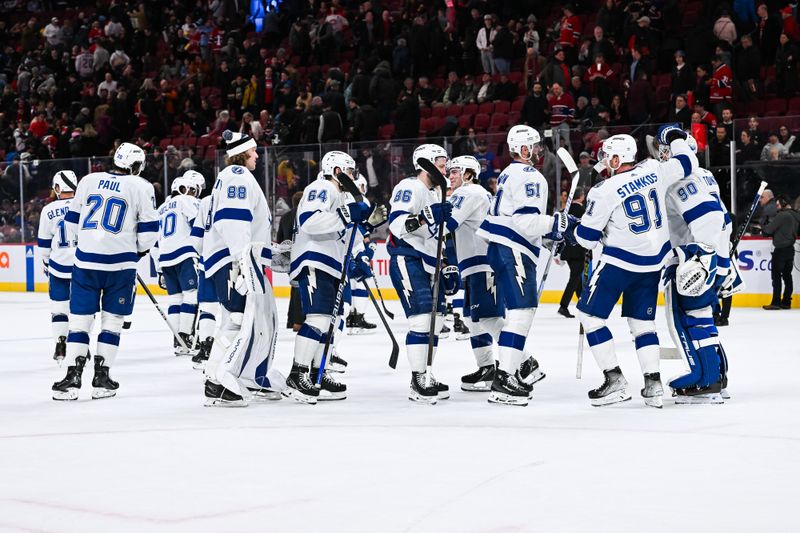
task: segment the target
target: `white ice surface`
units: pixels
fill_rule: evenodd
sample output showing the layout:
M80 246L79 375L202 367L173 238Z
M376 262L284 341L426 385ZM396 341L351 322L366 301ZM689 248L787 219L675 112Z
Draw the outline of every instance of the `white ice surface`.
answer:
M52 362L48 305L44 294L0 294L0 531L91 532L231 531L378 532L627 532L787 532L800 530L795 511L800 464L798 311L733 310L731 325L721 331L731 360L730 387L733 399L721 406L675 406L670 398L662 411L646 408L637 394L642 381L625 322L617 316L610 321L621 363L634 391L634 400L614 407L593 408L585 393L602 379L587 348L583 380L574 379L577 322L556 315L554 305L541 308L533 331L537 356L548 377L535 388L532 404L525 408L489 405L484 394L458 391L459 376L475 368L468 341L442 340L434 367L438 378L451 386L452 398L433 407L413 404L406 399L409 376L404 350L397 371L388 368L389 345L385 333L343 339L341 354L349 361L348 400L308 406L285 400L238 409L203 408L201 376L186 358L173 357L170 336L148 300L137 298L132 330L124 332L113 376L121 385L114 399L89 400L91 369L84 372L84 389L78 402L60 403L50 400L50 385L65 373ZM279 368L289 370L294 335L282 329L277 352ZM667 361L661 367L665 379L680 372L680 361ZM404 320L393 323L402 348ZM662 344L671 344L665 331L660 331ZM401 316L398 302L387 302ZM287 301L278 302L283 318Z

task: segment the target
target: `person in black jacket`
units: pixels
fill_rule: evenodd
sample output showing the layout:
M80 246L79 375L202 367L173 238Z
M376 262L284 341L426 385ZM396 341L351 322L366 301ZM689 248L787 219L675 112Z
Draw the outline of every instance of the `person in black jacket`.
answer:
M420 125L420 114L419 103L415 95L410 96L406 94L401 94L400 101L395 114L395 138L400 139L409 139L418 137Z
M521 121L525 124L534 128L540 129L547 119L548 108L548 104L542 83L538 81L533 84L531 93L526 98L523 104L521 115Z
M276 242L281 243L293 240L295 221L298 207L303 195L302 190L294 193L291 200L292 204L292 209L284 214L281 218L278 228ZM302 311L299 288L292 284L290 295L290 300L286 327L292 329L297 332L305 321L305 317Z
M779 195L776 202L778 213L763 229L763 234L772 236L774 249L772 255L772 278L773 292L771 304L762 307L767 310L790 309L793 290L792 272L794 264L795 244L800 226L800 214L792 208L792 203L786 195ZM780 293L783 285L782 298Z
M568 306L572 299L573 295L580 297L583 286L583 275L586 250L578 245L567 245L561 253L561 259L567 262L570 273L569 279L562 295L558 312L561 315L567 318L575 318L568 310ZM583 188L577 187L574 194L572 203L569 210L569 214L577 218L581 218L584 212L584 195Z
M360 106L358 99L352 98L350 101L350 106L353 118L352 127L352 141L372 141L377 139L379 122L378 115L374 107L367 102Z

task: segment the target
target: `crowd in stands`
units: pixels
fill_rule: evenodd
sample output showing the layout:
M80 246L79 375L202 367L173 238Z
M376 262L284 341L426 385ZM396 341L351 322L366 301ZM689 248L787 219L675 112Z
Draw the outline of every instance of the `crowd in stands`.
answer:
M798 89L798 7L785 2L674 0L535 1L467 0L285 1L258 21L248 20L249 0L157 1L98 0L90 1L8 0L0 4L0 155L7 163L0 184L0 223L14 225L20 162L57 158L108 156L121 140L137 142L163 163L169 153L169 173L191 165L208 169L225 129L247 132L263 145L316 144L450 136L456 153L475 153L487 166L486 178L504 163L502 147L485 139L517 123L557 130L567 147L593 156L606 128L677 120L693 132L714 165L728 165L731 136L737 135L737 161L773 160L800 156L793 132L800 124L787 118L800 112ZM771 132L755 128L733 132L732 121L750 116L787 116L786 126ZM591 141L572 146L575 131L593 133ZM31 184L28 195L40 194L44 182ZM146 174L156 183L163 167Z

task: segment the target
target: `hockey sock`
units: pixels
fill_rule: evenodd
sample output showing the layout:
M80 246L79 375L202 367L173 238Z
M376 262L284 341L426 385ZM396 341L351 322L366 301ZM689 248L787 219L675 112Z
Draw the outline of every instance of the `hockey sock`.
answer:
M182 293L177 293L168 295L167 300L168 304L167 315L167 319L170 325L175 331L179 331L180 325L181 302L183 297Z
M507 311L505 323L502 330L499 335L498 343L499 349L499 368L509 374L514 375L521 364L527 335L529 331L533 318L534 308L527 308L523 309L513 309Z
M197 289L186 291L182 292L182 302L180 308L180 325L179 332L188 334L192 333L192 329L194 324L195 316L197 312Z
M637 355L642 373L645 374L659 372L660 353L659 346L659 342L654 321L650 321L628 318L629 327L632 335L634 338Z
M216 318L215 316L218 311L218 303L203 302L199 306L198 334L200 340L204 340L209 337L213 337L216 324Z
M311 366L312 361L319 366L321 360L322 350L325 343L325 334L322 329L328 330L330 317L323 315L314 314L306 316L306 320L298 332L295 340L294 353L294 363L308 367Z
M64 301L51 301L51 319L52 331L55 342L58 342L60 337L67 337L69 330L69 300Z
M357 312L363 314L366 308L368 296L367 291L363 286L359 286L354 281L351 287L351 296L352 308Z
M97 355L104 358L103 366L111 367L116 357L119 346L120 338L120 334L124 321L124 316L113 314L103 311L101 314L101 330L98 336L97 343Z
M69 319L70 328L67 337L67 344L65 360L66 366L74 366L76 357L84 357L88 354L89 346L89 334L91 331L94 319L94 315L78 315L70 314Z
M599 368L604 371L617 367L618 363L613 342L613 337L609 329L605 325L605 320L594 316L584 314L579 311L581 322L586 332L586 337L593 355Z
M454 296L452 300L452 305L454 313L461 313L462 318L468 316L468 310L464 310L464 292L461 288Z
M407 334L405 343L410 367L413 372L425 372L427 364L427 354L429 338L429 333L430 315L425 314L415 315L409 317L409 326L410 330ZM436 346L438 339L438 335L434 339L434 346Z

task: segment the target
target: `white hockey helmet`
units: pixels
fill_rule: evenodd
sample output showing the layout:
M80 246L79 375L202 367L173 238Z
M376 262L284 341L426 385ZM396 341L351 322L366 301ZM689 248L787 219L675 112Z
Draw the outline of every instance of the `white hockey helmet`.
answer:
M626 134L618 134L605 139L601 148L598 154L598 159L604 163L608 169L615 171L623 164L631 164L636 162L637 147L635 139L631 136ZM611 161L614 156L618 156L619 160L619 165L615 168L611 166Z
M363 196L367 194L368 183L365 177L360 173L359 173L357 177L354 181L355 184Z
M507 135L507 143L510 152L522 157L522 148L527 147L529 151L528 162L541 150L541 138L537 130L527 125L516 125L511 128Z
M418 159L425 159L436 165L437 158L445 158L446 162L449 161L449 157L446 151L441 146L434 144L424 144L417 147L414 151L412 157L413 164L415 171L425 170L417 164Z
M196 195L199 196L200 192L205 189L205 179L202 174L194 170L187 170L182 176L182 178L188 181L196 192Z
M325 154L322 159L320 164L323 175L327 177L337 178L336 168L352 177L354 177L356 165L354 159L347 153L340 151L332 151Z
M179 176L174 179L171 185L171 193L186 194L195 186L193 182L188 179L184 176Z
M74 172L70 170L62 170L55 174L52 179L52 189L56 192L56 196L59 197L61 193L68 192L74 192L77 187L77 178ZM58 186L58 191L56 191L56 186Z
M467 155L463 156L459 156L451 160L449 166L450 170L456 168L460 170L462 179L464 179L467 170L472 171L473 173L472 179L477 179L482 170L480 164L475 157Z
M145 169L145 152L138 146L134 144L125 142L121 144L116 150L113 157L113 164L116 168L127 171L134 175L138 175Z

